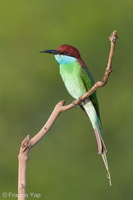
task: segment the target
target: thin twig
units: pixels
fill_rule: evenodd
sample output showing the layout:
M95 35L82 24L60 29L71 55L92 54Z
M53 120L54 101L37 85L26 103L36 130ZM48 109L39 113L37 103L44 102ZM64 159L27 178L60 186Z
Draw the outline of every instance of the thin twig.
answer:
M111 43L109 56L107 65L102 81L100 81L96 82L92 88L85 94L79 98L80 99L73 101L75 102L68 105L65 105L65 101L63 100L58 103L57 104L54 109L52 113L46 123L42 128L34 137L30 139L28 135L23 141L22 141L18 157L19 162L18 165L18 200L25 200L26 196L26 166L28 159L28 154L31 148L42 139L45 135L50 129L58 117L61 113L68 110L72 108L76 105L80 105L82 101L88 97L95 91L100 87L104 86L107 82L110 74L112 71L112 61L114 53L117 36L117 32L115 31L113 31L113 32L109 38Z

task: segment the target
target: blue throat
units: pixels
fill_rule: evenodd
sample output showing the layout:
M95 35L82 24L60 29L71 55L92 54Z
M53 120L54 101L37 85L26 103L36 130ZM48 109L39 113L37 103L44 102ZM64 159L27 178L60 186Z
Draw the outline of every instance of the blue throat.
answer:
M57 54L56 56L55 54L55 58L59 64L67 64L73 62L77 60L76 58L70 56L62 55Z

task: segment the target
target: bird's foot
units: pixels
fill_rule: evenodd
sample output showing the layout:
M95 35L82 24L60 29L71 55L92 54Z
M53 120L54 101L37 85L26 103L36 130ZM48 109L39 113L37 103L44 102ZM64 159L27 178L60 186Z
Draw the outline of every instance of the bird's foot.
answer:
M83 101L81 97L79 97L78 100L78 105L81 105Z
M77 109L77 105L75 103L75 99L72 103L75 109L76 107Z
M73 101L73 104L76 109L77 107L77 105L81 105L83 101L81 97L77 98L79 99Z

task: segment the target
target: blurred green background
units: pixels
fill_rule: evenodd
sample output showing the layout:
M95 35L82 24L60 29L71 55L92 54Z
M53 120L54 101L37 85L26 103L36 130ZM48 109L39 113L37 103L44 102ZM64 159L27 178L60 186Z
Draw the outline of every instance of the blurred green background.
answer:
M55 49L62 44L71 44L79 49L83 59L94 76L95 80L101 80L107 63L108 55L110 44L108 38L112 31L117 29L119 38L117 42L115 54L113 62L113 71L106 86L98 90L98 94L101 114L104 130L104 138L108 151L107 155L111 173L113 187L109 186L106 176L106 171L101 158L97 153L95 140L91 124L80 108L70 110L60 115L58 119L48 134L30 151L27 169L27 192L29 195L28 199L36 199L35 197L31 197L29 193L32 192L42 194L39 199L54 200L79 200L83 199L104 200L119 199L117 200L133 199L133 161L132 102L133 68L132 64L133 60L133 11L133 1L129 0L123 1L117 0L107 1L69 0L65 1L59 0L54 1L42 0L25 0L21 1L13 0L1 0L0 3L0 115L0 147L1 151L0 160L0 199L9 199L8 192L17 193L17 158L21 141L29 134L31 138L38 132L45 123L57 102L64 99L69 103L73 100L67 93L59 74L58 65L53 56L46 54L38 54L39 51L47 49ZM2 192L7 192L7 198L2 197Z

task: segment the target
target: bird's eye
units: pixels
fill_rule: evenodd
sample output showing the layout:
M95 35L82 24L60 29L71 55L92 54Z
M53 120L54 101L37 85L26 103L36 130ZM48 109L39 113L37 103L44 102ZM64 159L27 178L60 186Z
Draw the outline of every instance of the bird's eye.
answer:
M63 53L64 55L68 55L69 52L68 51L64 51Z

